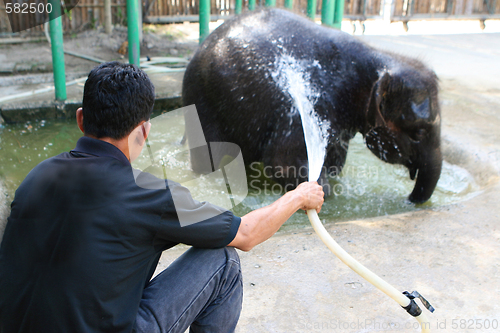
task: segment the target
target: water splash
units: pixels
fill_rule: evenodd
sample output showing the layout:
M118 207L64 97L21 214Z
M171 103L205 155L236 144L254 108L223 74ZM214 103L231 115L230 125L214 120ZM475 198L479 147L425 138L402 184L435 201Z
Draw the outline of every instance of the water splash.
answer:
M279 87L289 94L293 102L291 114L298 112L301 118L309 164L308 171L308 180L313 181L318 181L325 158L328 133L330 127L330 123L327 119L322 121L318 114L314 110L315 103L320 95L313 87L310 81L310 67L321 67L318 61L299 60L287 54L278 56L274 64L274 70L271 74L274 80Z

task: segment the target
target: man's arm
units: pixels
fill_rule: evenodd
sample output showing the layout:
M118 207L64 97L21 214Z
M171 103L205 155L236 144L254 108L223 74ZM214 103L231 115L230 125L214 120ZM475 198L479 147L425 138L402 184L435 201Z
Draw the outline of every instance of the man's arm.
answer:
M234 239L228 246L232 246L244 251L248 251L256 245L261 243L271 237L289 217L299 209L316 209L319 214L324 198L324 194L321 186L314 182L306 182L300 184L295 190L287 192L286 194L272 204L253 211L243 216L237 233Z

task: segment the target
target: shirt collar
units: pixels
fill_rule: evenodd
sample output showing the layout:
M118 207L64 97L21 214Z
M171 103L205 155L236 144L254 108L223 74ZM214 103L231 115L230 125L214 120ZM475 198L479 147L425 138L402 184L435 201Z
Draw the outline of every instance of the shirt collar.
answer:
M77 142L74 152L83 153L100 157L104 157L104 156L113 158L121 162L126 165L130 165L130 162L124 154L115 146L107 142L101 140L83 136Z

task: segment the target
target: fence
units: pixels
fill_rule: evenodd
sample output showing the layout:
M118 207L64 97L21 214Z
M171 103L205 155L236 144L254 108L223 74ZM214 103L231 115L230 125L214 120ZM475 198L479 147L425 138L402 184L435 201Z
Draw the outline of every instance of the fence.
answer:
M385 5L389 1L391 13L391 20L396 21L408 21L414 19L441 18L464 18L477 19L500 18L500 0L345 0L344 17L351 20L363 20L383 17ZM143 22L160 23L191 21L198 21L198 0L142 0ZM63 16L63 26L65 32L77 31L86 28L102 25L104 18L104 0L80 0L77 6ZM235 0L211 0L211 19L218 19L233 15L235 11ZM113 24L126 25L126 0L112 0L112 16ZM0 32L10 32L10 25L4 8L4 3L0 0ZM293 4L293 11L305 14L307 10L307 0L295 0ZM43 29L42 25L28 30L28 33L41 33ZM321 0L317 0L317 15L321 16ZM284 7L284 0L276 0L276 7ZM257 7L264 6L264 0L256 0ZM248 7L248 0L243 0L243 11ZM47 0L30 0L41 3ZM7 0L13 2L20 2L23 0ZM23 22L14 22L22 27Z
M100 25L104 22L104 0L72 0L64 2L68 3L71 1L78 2L77 6L68 11L62 16L63 28L65 32L71 32L93 27ZM25 31L29 34L43 33L43 17L40 15L25 15L22 21L15 21L11 23L20 29L18 31L30 26L36 26ZM112 0L112 18L113 24L126 25L126 0ZM22 3L22 0L0 0L0 32L11 32L11 27L8 16L5 11L5 2ZM39 4L48 2L46 0L29 0L29 2Z
M446 18L453 19L467 18L472 19L500 18L500 1L494 0L408 0L396 0L393 13L393 20L400 21L405 21L409 19L439 18L446 19Z

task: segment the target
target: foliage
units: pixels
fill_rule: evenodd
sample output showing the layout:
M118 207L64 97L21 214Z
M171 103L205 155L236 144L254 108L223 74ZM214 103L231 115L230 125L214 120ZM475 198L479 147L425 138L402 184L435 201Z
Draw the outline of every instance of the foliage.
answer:
M123 26L127 26L128 24L126 14L124 14L121 8L122 7L118 7L117 9L117 13L115 15L118 24Z

